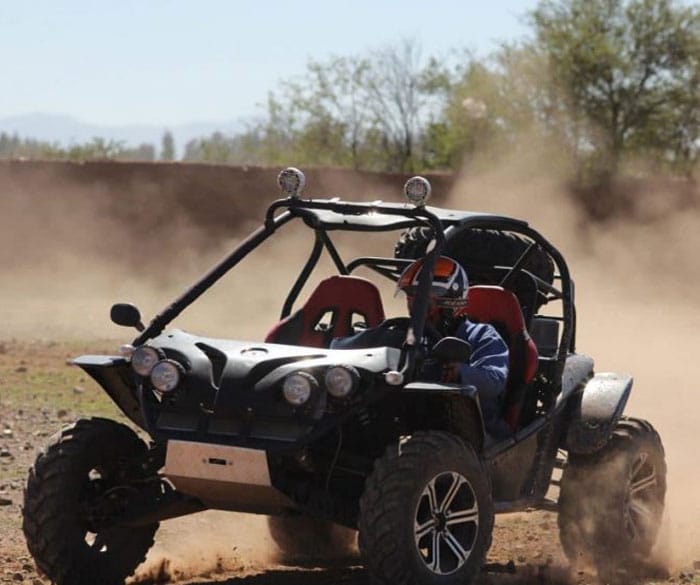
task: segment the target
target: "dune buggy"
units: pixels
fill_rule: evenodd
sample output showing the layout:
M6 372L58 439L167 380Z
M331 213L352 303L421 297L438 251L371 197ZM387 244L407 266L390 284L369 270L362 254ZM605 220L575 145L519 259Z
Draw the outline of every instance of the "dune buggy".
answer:
M73 361L97 381L126 416L151 437L148 445L124 424L100 418L79 420L56 434L30 470L23 507L23 530L39 569L58 584L119 584L133 572L151 546L160 521L210 508L270 515L271 534L289 552L311 553L345 544L337 526L358 531L360 555L371 574L384 584L467 584L481 568L490 545L495 513L535 508L558 510L562 547L573 562L585 556L605 572L628 566L647 555L656 538L665 497L665 463L660 438L648 422L621 416L633 383L630 376L595 372L592 359L575 352L574 286L562 254L524 221L507 217L425 206L430 184L417 177L404 186L409 203L360 202L302 197L303 173L289 168L279 175L284 197L269 205L263 224L222 261L144 327L138 309L125 303L112 306L112 321L141 331L122 356L81 356ZM315 234L312 249L264 342L214 339L167 327L180 313L251 252L291 222L302 222ZM449 255L466 267L472 281L466 313L470 319L495 324L510 347L510 372L501 411L510 433L501 439L487 436L475 387L420 380L423 361L467 359L462 345L449 337L427 350L422 343L433 264L439 255ZM394 283L407 265L419 257L426 258L410 316L386 320L381 294L372 278L358 277L358 270ZM400 233L395 249L382 255L344 258L331 236L337 231L356 232L363 238L390 231ZM322 280L302 304L297 299L325 251L338 274ZM336 347L338 338L356 340Z

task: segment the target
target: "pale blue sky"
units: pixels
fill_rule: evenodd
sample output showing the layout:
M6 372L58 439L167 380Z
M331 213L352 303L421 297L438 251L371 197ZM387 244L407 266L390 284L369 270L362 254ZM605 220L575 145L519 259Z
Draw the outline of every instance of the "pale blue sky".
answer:
M321 60L328 56L357 54L411 37L420 43L423 55L440 55L452 48L469 48L483 55L495 48L500 41L520 39L528 33L523 15L537 4L536 0L411 0L299 1L150 0L74 1L66 0L0 0L0 51L3 57L0 79L0 118L36 112L69 114L88 122L100 124L140 123L170 125L209 120L229 120L251 116L278 80L301 74L310 58Z

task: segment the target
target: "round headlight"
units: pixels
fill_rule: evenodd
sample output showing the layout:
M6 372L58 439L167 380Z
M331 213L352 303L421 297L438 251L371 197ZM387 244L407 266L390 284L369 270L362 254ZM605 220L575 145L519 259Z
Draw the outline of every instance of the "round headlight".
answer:
M143 376L148 376L160 359L158 352L153 347L141 346L134 350L131 356L131 361L132 367L137 374Z
M324 382L327 390L330 395L336 398L343 398L349 396L356 388L359 376L354 368L343 366L336 366L329 368L326 372Z
M162 360L155 365L151 371L150 378L155 389L163 393L169 392L175 389L178 385L180 381L182 367L176 362L172 360Z
M310 374L306 372L297 372L289 375L285 380L282 388L284 397L292 406L300 406L306 403L311 396L313 389L317 384L315 378Z
M294 167L288 167L280 172L278 176L278 184L283 194L288 197L297 198L299 197L305 186L305 176L303 172Z
M429 198L431 193L431 186L428 180L420 176L414 176L405 183L404 189L404 193L409 202L417 206L424 206L426 202Z

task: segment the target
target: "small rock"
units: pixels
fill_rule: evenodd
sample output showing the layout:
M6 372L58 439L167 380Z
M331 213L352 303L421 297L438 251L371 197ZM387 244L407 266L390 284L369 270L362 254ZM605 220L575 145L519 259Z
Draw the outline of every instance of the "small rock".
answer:
M15 369L15 372L20 373L28 372L27 371L27 367L25 366L20 366Z
M83 394L85 390L84 389L84 388L79 386L75 386L72 391L76 394Z
M22 571L27 572L33 571L34 570L34 566L26 562L22 565Z
M527 559L526 558L524 555L518 555L516 560L520 563L525 563Z
M6 457L8 458L13 456L7 447L3 447L1 448L0 449L0 457Z
M12 577L13 580L17 582L19 582L24 581L24 577L21 573L17 572L15 572Z
M57 417L59 418L63 418L67 416L68 412L64 409L59 409L56 414Z
M12 429L8 428L5 428L3 432L3 435L6 437L10 438L13 436L13 432Z
M7 506L12 505L13 501L8 498L2 497L0 497L0 506Z

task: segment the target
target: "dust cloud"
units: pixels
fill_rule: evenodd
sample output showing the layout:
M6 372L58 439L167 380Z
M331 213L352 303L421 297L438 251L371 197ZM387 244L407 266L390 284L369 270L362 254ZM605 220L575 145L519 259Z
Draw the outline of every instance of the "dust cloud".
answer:
M672 562L680 567L700 556L700 510L695 496L700 478L697 453L700 420L700 394L695 386L700 320L697 291L700 286L700 212L696 207L682 214L655 210L654 221L586 225L564 187L562 176L506 163L493 172L462 172L446 200L437 201L447 207L481 210L525 218L562 250L576 282L578 321L578 351L594 356L597 371L630 372L636 379L627 414L650 419L663 437L669 470L668 525ZM0 339L115 339L128 343L134 333L109 323L109 306L116 301L135 301L147 321L229 251L260 221L262 210L274 197L275 169L255 175L265 186L246 196L256 198L257 214L235 211L225 228L209 229L206 219L194 224L188 211L209 204L214 222L222 197L193 198L189 208L163 203L153 183L128 182L117 194L109 180L87 183L54 169L39 178L4 180L0 185ZM282 303L313 243L309 229L285 228L296 233L274 238L176 321L174 326L214 336L261 340L278 318ZM183 576L269 562L271 546L263 518L215 513L164 523L160 544L153 550L142 576L164 571ZM367 196L365 179L352 183L345 175L330 188L312 192L318 196L341 194L347 198L398 200L403 178L390 176L391 189L378 189L375 179ZM361 247L373 255L391 254L391 240L381 251L364 242ZM392 300L390 285L382 295L397 315L402 308ZM331 269L327 261L317 277ZM441 187L443 196L450 190L445 182ZM656 197L665 197L660 183Z
M162 524L159 530L156 543L149 553L146 560L127 583L134 585L141 583L162 583L179 581L195 577L201 578L223 573L243 575L256 572L261 567L276 563L276 548L272 541L267 528L266 517L247 514L207 511L202 513L169 521Z
M668 475L666 542L660 543L659 552L675 567L689 566L700 557L700 507L697 503L697 487L700 483L700 469L698 465L698 430L700 426L700 390L695 373L700 347L700 309L697 292L700 288L700 208L692 207L681 212L654 212L654 221L618 221L600 226L583 224L561 177L552 177L505 161L497 172L474 175L463 173L448 201L451 207L485 210L526 219L560 249L567 261L576 286L577 328L577 351L594 357L597 372L612 371L633 374L635 383L625 414L648 419L660 433L666 452ZM659 181L655 189L647 194L642 210L651 215L655 197L662 201L674 195L664 191L674 187ZM696 193L695 200L700 204L700 193Z

